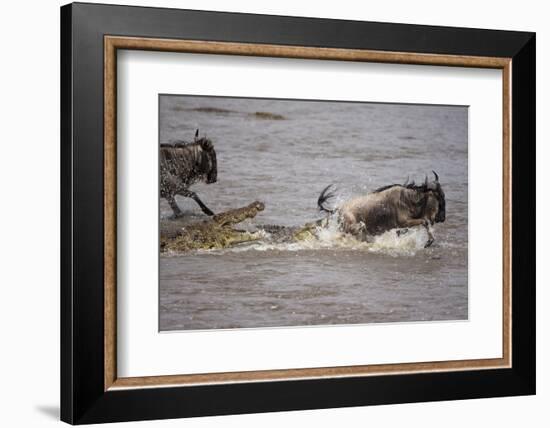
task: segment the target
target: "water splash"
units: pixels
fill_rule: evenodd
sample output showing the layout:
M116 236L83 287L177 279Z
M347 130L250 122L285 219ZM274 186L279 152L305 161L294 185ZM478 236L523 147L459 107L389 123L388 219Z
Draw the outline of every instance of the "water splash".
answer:
M428 239L428 234L424 228L416 228L412 229L408 229L406 233L398 235L396 230L390 230L381 235L376 237L369 250L375 252L383 252L398 255L415 255L419 250L423 250Z
M300 241L284 242L277 242L276 236L262 230L262 237L259 241L251 242L220 250L198 250L202 253L220 254L250 251L259 251L263 252L274 251L294 251L331 250L362 251L372 253L380 253L395 256L413 256L419 251L423 250L428 238L427 232L422 228L412 228L403 233L398 234L395 228L375 237L371 242L360 241L351 235L341 231L335 219L329 221L326 225L317 227L314 233L309 237Z

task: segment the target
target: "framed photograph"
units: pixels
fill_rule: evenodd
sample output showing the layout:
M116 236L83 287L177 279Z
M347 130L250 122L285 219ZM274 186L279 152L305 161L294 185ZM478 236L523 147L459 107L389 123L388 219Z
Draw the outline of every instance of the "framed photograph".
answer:
M533 33L76 3L61 7L61 225L61 419L75 424L535 394L535 37Z

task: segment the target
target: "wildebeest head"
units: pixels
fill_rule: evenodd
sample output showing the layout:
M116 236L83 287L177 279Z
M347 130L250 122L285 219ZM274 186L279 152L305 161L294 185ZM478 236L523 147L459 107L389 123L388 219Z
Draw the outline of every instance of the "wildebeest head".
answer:
M202 155L199 162L199 170L205 175L207 184L214 183L217 181L217 164L216 153L213 145L210 139L203 137L199 138L197 129L195 136L195 142L201 147L202 151Z
M438 174L434 171L432 171L435 178L433 182L428 182L427 176L423 187L427 198L425 207L426 210L425 215L433 221L437 223L445 221L446 215L446 208L445 195L440 183Z

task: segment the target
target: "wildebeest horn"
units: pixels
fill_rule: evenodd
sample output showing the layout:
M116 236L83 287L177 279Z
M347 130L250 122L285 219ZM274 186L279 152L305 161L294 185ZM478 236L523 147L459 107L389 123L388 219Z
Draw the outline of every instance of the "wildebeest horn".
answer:
M435 181L438 182L439 182L439 178L438 174L434 171L432 170L433 173L435 177Z
M428 180L427 176L425 176L425 180L424 185L426 188L428 185Z
M403 187L406 187L409 183L409 177L411 176L407 176L407 178L404 184L403 183Z
M199 135L199 129L196 129L195 135L194 139L195 137L195 140L197 140Z

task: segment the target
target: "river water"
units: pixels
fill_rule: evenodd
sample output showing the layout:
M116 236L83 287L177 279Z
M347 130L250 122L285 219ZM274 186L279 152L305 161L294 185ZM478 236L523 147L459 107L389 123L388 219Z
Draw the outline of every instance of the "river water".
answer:
M438 172L446 197L447 222L434 225L435 244L425 250L426 233L422 230L412 230L398 238L392 230L368 245L343 236L333 222L319 233L320 239L302 243L274 244L266 240L223 250L198 251L184 254L162 254L160 258L160 330L218 329L450 320L468 319L468 107L199 97L161 95L160 102L160 143L181 139L192 140L196 128L214 142L218 163L218 182L213 184L197 183L191 187L211 210L218 212L247 205L256 199L265 202L265 210L239 227L255 230L265 224L296 226L324 217L317 210L316 201L321 190L330 183L337 185L336 203L387 184L404 182L408 177L420 181L432 170ZM178 203L188 220L206 219L193 200L178 197ZM164 199L160 201L161 223L170 222L171 209Z

